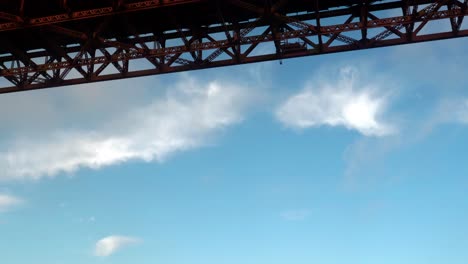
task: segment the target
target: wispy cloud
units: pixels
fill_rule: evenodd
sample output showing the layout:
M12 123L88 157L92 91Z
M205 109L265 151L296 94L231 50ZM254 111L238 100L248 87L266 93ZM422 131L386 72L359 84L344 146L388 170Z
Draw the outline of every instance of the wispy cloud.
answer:
M365 189L375 185L376 184L390 184L397 180L395 175L385 170L379 171L379 168L383 168L384 162L388 156L399 149L403 144L412 144L412 135L406 135L404 136L398 135L383 138L373 138L367 137L359 138L347 147L343 154L343 156L346 166L344 173L343 183L342 187L347 191L355 191Z
M432 131L441 125L448 124L455 124L468 125L468 97L461 95L457 98L455 98L452 96L446 97L439 99L434 108L428 117L421 121L419 132L417 139L422 140L432 133Z
M468 124L468 99L463 99L465 100L460 101L460 104L457 110L457 117L456 117L459 122L464 124Z
M297 210L286 210L288 211L281 212L280 216L285 220L290 221L302 221L306 219L310 214L310 210L306 209L301 209Z
M5 194L0 194L0 212L4 212L9 210L10 209L23 203L23 200L17 197L11 195Z
M303 90L298 93L291 96L276 109L276 118L285 125L295 129L303 129L322 126L342 126L348 129L357 131L366 136L385 136L396 132L396 128L386 123L380 119L388 103L388 97L382 90L379 83L371 83L363 84L359 79L359 74L358 70L350 67L343 67L340 72L338 80L316 80L309 82Z
M136 244L141 242L142 240L138 238L134 237L124 236L112 235L114 236L108 236L103 238L96 242L94 252L95 256L101 257L105 257L109 256L113 254L119 250L127 246Z
M78 222L83 223L94 223L96 220L97 219L93 216L89 216L91 217L82 217L78 219Z
M458 118L461 123L468 124L468 99L465 99L461 102L458 114L459 115Z
M124 162L129 160L162 161L174 153L191 149L209 144L216 133L229 126L242 121L247 106L251 99L251 93L248 88L237 85L217 82L202 83L194 79L186 77L160 98L156 99L147 106L132 110L125 114L121 118L112 120L99 129L92 131L64 131L53 133L51 137L32 140L28 138L18 138L6 151L0 152L0 180L35 179L54 176L62 172L69 173L84 167L96 169L101 167Z
M448 98L441 100L437 109L437 112L435 116L435 123L453 123L468 124L468 98L456 98L446 99Z

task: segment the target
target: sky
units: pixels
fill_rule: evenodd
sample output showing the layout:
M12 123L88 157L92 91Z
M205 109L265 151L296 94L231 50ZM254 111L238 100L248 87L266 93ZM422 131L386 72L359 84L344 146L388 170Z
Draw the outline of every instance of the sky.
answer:
M468 103L467 64L468 40L462 38L434 42L350 52L261 63L0 95L0 185L0 262L11 264L41 263L58 264L140 263L193 264L315 263L324 264L405 264L468 263Z

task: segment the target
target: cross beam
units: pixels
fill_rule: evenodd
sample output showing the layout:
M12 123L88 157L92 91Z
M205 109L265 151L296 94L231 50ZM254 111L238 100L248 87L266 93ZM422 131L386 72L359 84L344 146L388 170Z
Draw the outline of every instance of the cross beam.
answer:
M28 1L22 3L17 10L12 6L10 12L0 12L0 39L9 40L0 42L0 86L0 93L6 93L109 80L217 67L240 64L389 46L468 36L468 30L464 28L464 17L468 15L467 0L442 0L430 1L422 0L388 1L355 0L269 1L240 0L218 1L193 1L187 0L130 2L108 0L109 6L86 9L69 0L61 3L57 14L46 16L28 17ZM384 15L399 12L397 16Z

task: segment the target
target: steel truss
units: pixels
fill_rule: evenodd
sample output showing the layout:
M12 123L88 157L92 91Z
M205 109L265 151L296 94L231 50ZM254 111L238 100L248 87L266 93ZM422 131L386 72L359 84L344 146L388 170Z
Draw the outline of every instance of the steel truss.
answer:
M0 75L4 80L0 89L0 93L5 93L92 82L240 64L371 48L468 36L468 30L463 28L463 21L467 13L467 0L444 0L428 1L424 0L382 1L361 0L355 1L323 1L318 0L304 1L250 1L246 0L210 1L181 0L163 1L140 1L108 0L109 6L74 11L65 0L60 0L60 6L63 10L47 16L29 17L25 16L25 1L20 0L17 11L3 12L0 8ZM207 19L199 17L208 15L201 13L188 13L194 17L188 20L183 18L187 13L181 9L186 8L201 12L211 12ZM140 15L145 17L146 23L164 23L163 26L147 26L135 21ZM162 14L167 15L164 20L156 18ZM398 16L387 15L397 12ZM332 6L324 2L334 2ZM441 25L446 25L446 29L441 29Z

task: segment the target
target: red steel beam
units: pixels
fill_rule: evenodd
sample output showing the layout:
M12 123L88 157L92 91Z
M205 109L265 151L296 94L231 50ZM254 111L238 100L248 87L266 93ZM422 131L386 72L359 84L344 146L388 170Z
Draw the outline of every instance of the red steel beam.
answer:
M344 6L331 10L322 10L317 7L319 0L311 1L315 10L304 14L293 14L284 13L281 8L294 5L294 1L277 0L272 6L259 6L252 2L231 0L227 8L244 8L250 12L254 22L245 21L225 23L221 8L218 15L222 21L221 25L194 25L190 28L181 30L175 18L171 23L174 30L167 32L157 32L139 36L135 25L127 25L131 30L114 38L106 38L102 33L112 27L112 20L101 20L92 34L78 30L68 23L53 23L28 30L36 34L51 32L58 41L62 38L73 45L61 44L52 38L36 43L44 50L34 51L22 50L16 47L14 52L11 44L9 54L0 54L0 76L14 85L0 88L0 93L6 93L84 83L217 67L265 61L381 47L468 36L468 30L462 28L463 18L468 15L467 0L441 0L433 1L429 4L423 1L387 1L383 3L366 0L357 1L351 6ZM442 32L421 33L428 23L441 20L451 21L452 26L450 31ZM372 12L399 7L401 16L379 18ZM343 24L327 25L325 18L336 17L344 14L349 16ZM260 43L268 43L277 49L273 52L254 53ZM147 59L151 64L144 69L133 69L130 62ZM79 77L67 76L72 69L80 69ZM380 29L377 34L370 36L368 29ZM166 1L175 4L182 1ZM145 1L152 2L164 3L164 1ZM4 16L9 19L17 19L14 17ZM170 44L165 40L174 40ZM15 57L21 53L21 58Z
M117 9L113 6L77 11L68 13L66 12L47 16L32 18L25 21L20 17L4 13L3 16L0 12L0 18L7 17L14 22L0 23L0 31L8 31L54 24L87 19L106 16L110 16L153 9L178 5L183 5L200 2L203 0L151 0L149 1L141 1L122 5Z

